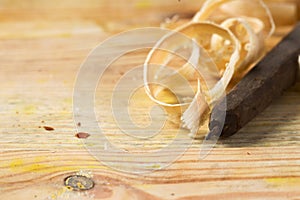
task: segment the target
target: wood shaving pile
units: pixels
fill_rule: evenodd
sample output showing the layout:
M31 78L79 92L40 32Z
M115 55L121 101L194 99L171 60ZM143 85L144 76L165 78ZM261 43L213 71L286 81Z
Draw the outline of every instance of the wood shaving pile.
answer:
M170 116L172 121L177 124L181 124L191 132L191 136L195 137L199 131L199 128L207 122L209 114L213 107L235 84L239 82L244 75L258 62L265 52L265 40L273 34L275 27L273 19L269 9L262 0L207 0L199 11L195 15L192 20L177 27L174 24L170 27L176 27L174 31L161 38L153 48L148 55L144 65L144 79L146 91L149 97L154 101L165 108ZM168 66L172 66L172 59L177 63L181 63L175 59L180 48L188 53L188 59L175 70L172 71ZM194 83L192 93L182 86L187 84L183 80Z

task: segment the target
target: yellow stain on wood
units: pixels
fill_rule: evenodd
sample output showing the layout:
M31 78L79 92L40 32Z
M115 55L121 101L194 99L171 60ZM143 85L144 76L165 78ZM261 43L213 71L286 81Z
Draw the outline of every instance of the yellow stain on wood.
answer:
M51 194L51 199L57 199L61 196L68 191L70 191L72 190L68 187L65 186L63 187L57 191L55 193Z
M71 98L65 98L64 97L63 102L69 105L72 105L73 103L73 99Z
M90 162L86 162L87 166L81 165L76 165L77 163L76 161L68 162L67 161L65 166L58 165L54 165L48 164L52 162L48 160L47 161L47 157L41 156L37 157L33 158L35 159L22 159L20 158L12 160L8 165L8 166L4 164L4 165L0 166L0 167L4 168L9 167L11 171L18 172L25 172L46 173L51 173L59 171L79 171L83 169L108 169L108 167L101 165L97 165L98 162L94 161L94 165L90 165L89 166Z
M39 79L38 78L37 83L42 84L44 84L49 81L46 79Z
M24 112L22 113L29 114L34 114L36 112L37 108L35 105L28 105L24 106L22 110Z
M296 178L292 177L293 178L285 177L283 178L268 178L264 180L270 185L278 187L282 187L284 186L289 187L293 186L291 187L300 187L300 178Z
M23 166L24 164L24 163L23 159L16 159L12 161L11 161L10 165L10 169L15 169Z
M12 161L11 162L9 166L12 171L25 172L29 172L27 171L34 172L43 171L43 170L48 168L52 166L44 164L38 163L41 162L43 160L45 160L45 157L35 157L32 163L30 164L26 164L26 161L23 159L21 159L19 158ZM27 161L28 163L28 160Z
M148 167L150 169L160 169L161 167L162 166L158 164L154 164Z
M136 8L141 9L152 7L150 6L152 5L150 0L141 0L139 1L135 4L135 6Z

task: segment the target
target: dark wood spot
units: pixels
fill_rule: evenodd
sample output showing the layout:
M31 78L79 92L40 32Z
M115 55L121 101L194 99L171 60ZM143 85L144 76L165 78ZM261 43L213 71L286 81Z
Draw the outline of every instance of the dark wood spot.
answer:
M74 135L78 138L84 139L90 136L90 134L88 133L82 132L78 132L80 133L77 133Z
M54 128L49 126L43 126L43 128L47 131L54 131Z

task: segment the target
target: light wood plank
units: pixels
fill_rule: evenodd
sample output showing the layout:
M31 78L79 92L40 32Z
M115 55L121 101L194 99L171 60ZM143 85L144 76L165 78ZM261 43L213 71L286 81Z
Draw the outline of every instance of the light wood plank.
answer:
M195 140L183 156L166 168L159 170L157 165L149 165L156 171L140 175L118 172L106 166L90 155L80 140L75 137L76 129L72 114L72 100L73 88L80 65L91 49L109 35L91 21L82 21L74 23L80 31L72 32L72 26L66 21L59 22L55 27L52 20L45 28L38 28L26 32L27 28L34 27L35 22L22 24L23 28L15 29L12 24L2 24L6 29L2 32L0 44L0 92L1 96L0 101L0 183L1 199L138 199L175 199L179 200L190 199L296 199L300 197L300 128L299 124L300 87L299 83L273 102L271 106L234 136L220 142L205 159L199 159L199 148L202 141ZM74 174L86 174L91 175L96 184L94 189L84 192L71 191L64 186L63 182L66 177ZM105 129L113 133L111 139L115 141L121 140L123 147L135 150L130 139L122 137L115 127L114 120L110 117L106 117ZM169 130L163 136L155 138L152 142L142 147L146 149L161 148L172 138L177 127L168 123ZM124 63L122 70L109 70L104 81L108 89L103 92L109 92L118 78L135 63ZM177 149L171 149L166 153L161 153L161 157L175 155ZM274 45L284 34L280 34L269 42L269 46ZM55 131L49 132L38 126L53 126ZM182 134L181 145L190 142L189 138ZM141 111L136 120L145 120L145 113ZM141 61L144 56L137 56L136 62ZM18 34L10 35L15 30L20 30ZM108 99L99 99L98 103L104 102ZM109 114L99 111L100 116ZM90 32L79 32L87 28ZM111 153L111 158L116 158L115 154ZM128 167L133 163L126 161ZM115 159L117 164L122 159Z

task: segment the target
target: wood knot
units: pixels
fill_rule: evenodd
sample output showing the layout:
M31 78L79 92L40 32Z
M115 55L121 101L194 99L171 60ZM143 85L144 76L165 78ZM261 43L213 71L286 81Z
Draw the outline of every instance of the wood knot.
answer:
M89 190L93 188L94 186L94 182L91 178L81 175L73 175L69 176L64 179L64 183L66 187L72 190L76 191L80 191Z

